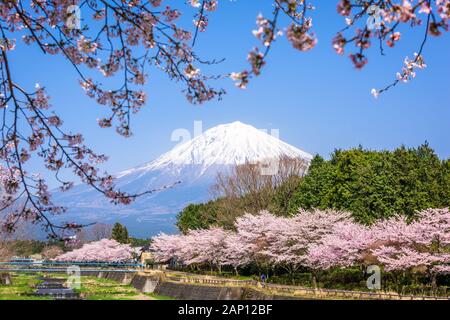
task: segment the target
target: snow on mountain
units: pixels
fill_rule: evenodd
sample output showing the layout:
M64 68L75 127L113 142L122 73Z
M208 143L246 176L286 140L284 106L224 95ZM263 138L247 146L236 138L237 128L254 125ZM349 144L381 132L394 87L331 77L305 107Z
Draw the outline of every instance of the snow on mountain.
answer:
M169 190L138 198L134 203L128 206L113 206L100 194L83 185L76 186L68 192L55 194L56 201L70 208L68 213L61 217L64 221L69 219L85 222L101 221L103 223L110 223L120 221L126 224L132 233L137 236L147 237L160 231L171 232L176 231L174 225L176 214L189 204L201 202L211 199L209 190L218 172L225 172L236 165L247 163L256 163L285 156L299 158L309 161L313 159L311 155L249 125L237 122L215 126L191 140L178 145L155 160L137 167L123 171L116 175L116 185L120 190L132 193L137 193L182 181L179 185Z
M214 165L235 165L277 157L284 155L292 157L301 157L307 159L311 159L311 155L284 142L268 134L249 125L237 121L229 124L219 125L208 130L203 134L187 142L177 146L154 161L140 167L122 172L118 177L124 176L137 171L142 172L153 170L158 170L164 168L179 168L188 165L200 165L203 171L202 174Z

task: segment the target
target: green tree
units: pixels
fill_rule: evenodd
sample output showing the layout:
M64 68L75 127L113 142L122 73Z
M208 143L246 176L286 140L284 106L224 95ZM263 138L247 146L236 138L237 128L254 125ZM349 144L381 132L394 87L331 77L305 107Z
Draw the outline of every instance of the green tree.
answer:
M316 155L311 162L308 173L299 184L301 188L298 187L293 193L289 200L288 209L288 213L295 213L300 206L308 208L317 208L326 207L328 202L327 195L325 191L331 188L331 182L332 170L333 168L330 163L326 161L320 156Z
M441 185L446 186L450 186L450 159L443 161L442 167L443 165L443 171ZM441 191L440 196L443 199L450 199L450 188L443 188Z
M399 214L413 218L416 211L429 208L441 208L450 206L450 159L441 161L427 142L416 148L407 148L402 146L393 151L379 151L367 150L360 147L348 150L335 150L328 161L317 154L312 160L306 177L292 176L269 191L263 190L258 194L244 194L240 196L225 197L203 204L197 204L186 207L178 216L178 227L183 232L192 229L206 228L213 224L232 229L235 219L246 212L253 213L260 210L260 206L255 204L254 199L264 199L264 208L277 215L290 215L297 212L300 208L309 209L313 208L324 209L330 208L350 211L359 222L370 224L377 220Z
M318 156L312 161L309 173L299 184L297 189L290 200L289 211L294 212L301 208L331 208L351 211L357 220L364 223L371 223L381 218L389 217L395 214L401 214L412 218L417 210L436 207L447 207L450 203L450 180L448 176L448 161L441 161L432 148L426 143L416 148L407 148L403 146L392 152L386 151L375 151L365 150L361 147L345 151L337 150L331 155L331 160L325 161Z
M132 247L143 247L149 245L151 241L150 239L145 239L130 237L129 239L129 243L131 246Z
M188 205L185 209L178 214L177 219L177 226L182 233L186 233L188 230L197 229L202 229L207 228L211 225L217 222L218 201L211 201L204 204L192 204Z
M111 235L112 239L116 240L117 242L125 244L130 242L129 236L127 228L119 223L115 223L112 230Z

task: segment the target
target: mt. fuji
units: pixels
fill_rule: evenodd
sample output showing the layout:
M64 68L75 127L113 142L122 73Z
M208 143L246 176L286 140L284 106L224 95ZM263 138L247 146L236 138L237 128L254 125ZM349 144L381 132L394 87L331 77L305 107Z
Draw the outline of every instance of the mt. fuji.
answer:
M77 222L88 223L92 222L113 223L118 221L126 225L132 235L140 237L148 237L160 232L175 232L175 217L187 204L203 202L212 199L209 189L213 183L218 173L225 173L233 167L240 164L265 162L285 156L292 158L301 158L309 162L312 158L311 155L249 125L238 122L227 124L219 125L208 130L193 139L178 145L155 160L137 167L117 173L115 184L117 188L130 194L139 193L169 185L180 180L179 184L170 189L140 197L130 205L126 206L122 205L114 206L104 196L84 185L79 185L64 193L60 192L54 194L55 203L63 205L69 208L68 212L60 217L61 221L73 220Z

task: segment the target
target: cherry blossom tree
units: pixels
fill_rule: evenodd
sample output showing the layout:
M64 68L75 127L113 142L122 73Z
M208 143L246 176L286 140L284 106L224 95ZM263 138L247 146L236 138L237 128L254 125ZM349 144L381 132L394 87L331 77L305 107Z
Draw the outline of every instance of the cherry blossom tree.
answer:
M250 262L254 263L261 268L265 268L268 275L269 270L276 262L275 255L273 251L273 247L278 235L278 231L284 230L286 225L286 220L283 218L277 217L267 211L261 211L258 215L246 214L236 220L235 225L240 248L238 249L242 259L241 265L247 264ZM228 252L229 255L234 256L236 253Z
M227 238L231 236L230 232L218 227L213 227L209 229L197 230L191 230L185 235L171 235L161 234L153 238L150 246L153 252L156 261L162 263L166 263L174 258L178 263L191 266L208 264L211 268L216 267L220 273L222 265L228 264L226 249Z
M5 0L0 5L0 108L3 113L1 131L2 140L0 148L0 183L1 187L0 210L8 215L2 230L12 232L20 220L27 219L43 225L51 237L64 237L68 230L79 229L81 225L71 222L56 226L52 221L52 215L64 213L65 208L53 202L46 180L38 173L27 170L27 163L32 156L42 158L46 170L53 171L62 191L70 189L75 182L62 177L62 171L71 170L79 179L107 197L114 203L128 204L139 196L156 191L149 190L141 194L128 194L115 188L113 176L101 172L98 166L108 158L104 155L98 154L86 145L82 134L65 130L62 118L55 112L45 87L38 85L34 88L21 85L13 72L11 55L18 41L38 48L45 55L64 57L79 79L80 85L89 97L109 109L109 113L97 121L101 127L115 126L118 134L127 137L131 135L131 117L148 103L142 86L147 81L147 70L151 67L159 69L172 80L181 83L187 99L193 103L202 103L223 96L225 90L211 86L211 81L224 75L205 74L200 71L200 65L214 65L221 61L201 59L194 50L199 34L206 31L211 19L210 15L218 8L218 0L191 0L171 5L168 1L113 0ZM425 68L423 50L429 35L437 36L448 30L448 20L450 16L450 0L340 0L337 5L338 13L345 17L346 25L333 40L333 47L342 55L351 43L357 51L349 55L356 68L362 68L368 61L366 51L375 41L383 55L385 45L392 47L401 39L400 26L423 27L420 46L413 58L406 58L404 67L393 83L381 89L372 89L372 95L377 96L401 82L405 82L415 77L417 69ZM313 4L304 0L272 0L261 3L268 8L273 8L269 17L258 16L254 33L259 45L248 53L249 70L228 73L239 88L245 88L252 77L259 76L274 42L285 33L293 48L303 52L312 50L318 41L313 29L312 11L316 9ZM182 11L195 12L192 26L184 26L180 19ZM103 85L101 78L120 77L121 83L117 88ZM86 20L80 20L76 13L81 10ZM367 16L375 22L366 22Z
M323 210L301 211L293 217L280 217L273 215L267 211L263 211L256 215L247 214L236 220L234 232L215 227L204 230L193 230L184 235L161 235L153 238L152 247L158 261L165 262L174 258L185 265L198 266L206 264L218 267L219 271L221 265L232 266L237 274L239 268L255 263L261 268L283 267L291 274L300 267L309 267L313 277L313 286L317 286L317 272L335 268L344 268L359 266L364 270L368 264L377 264L387 271L397 275L407 272L429 274L433 287L436 287L436 275L450 272L450 210L446 209L429 209L418 213L415 221L408 221L402 216L380 221L371 226L365 226L355 222L350 213L331 210Z
M214 266L218 268L219 272L221 271L221 267L225 262L225 242L230 233L218 227L214 227L206 230L194 230L188 233L185 237L188 244L188 249L183 260L187 264L207 264L211 266L211 269Z
M121 244L114 240L106 239L102 239L102 240L85 244L80 248L63 254L53 259L56 261L79 262L125 262L132 259L132 248L127 244Z
M294 217L288 218L282 218L284 223L277 223L278 228L274 230L274 240L269 250L271 259L275 265L282 266L291 274L300 267L308 266L313 270L320 269L317 265L312 263L308 260L311 247L321 243L326 236L334 233L335 228L337 224L351 221L351 213L332 210L300 210Z
M338 223L331 234L326 236L317 244L312 246L308 253L308 264L322 270L337 267L348 267L356 265L364 266L370 263L376 263L383 267L385 271L392 272L396 274L407 272L428 274L432 281L433 286L436 287L436 274L449 272L450 257L449 252L450 218L448 209L430 209L418 213L416 220L409 222L403 217L397 217L381 221L370 227L363 226L353 222Z
M163 233L152 238L152 241L150 246L152 250L155 261L161 263L166 263L172 259L181 259L181 248L183 243L181 235L168 235Z
M339 222L333 227L332 232L326 235L318 242L312 245L309 249L306 260L308 265L315 269L326 270L335 267L350 267L356 265L363 265L370 256L370 247L373 243L373 235L370 228L351 221Z
M322 211L318 210L306 211L302 210L295 217L289 218L276 216L265 210L256 215L247 214L237 219L235 225L236 232L227 232L220 228L214 228L203 230L193 230L184 235L167 235L163 234L153 238L152 247L159 262L166 262L173 258L187 265L206 263L213 265L231 265L237 273L237 268L253 263L267 269L276 266L282 266L292 273L301 266L307 266L308 249L315 244L320 242L323 237L332 233L337 223L351 220L350 213L331 210Z
M351 221L351 213L332 210L315 210L310 211L300 210L298 214L293 217L290 222L291 228L285 235L280 237L281 241L279 247L284 258L282 265L290 267L291 272L301 266L305 266L310 268L312 275L312 283L315 288L317 285L317 271L321 268L308 260L310 248L321 243L323 238L333 233L337 224Z
M224 245L224 250L223 265L232 266L237 276L239 273L238 269L251 263L251 256L248 246L242 246L242 240L239 234L231 233L225 238Z
M448 208L443 209L430 209L418 213L417 220L409 223L403 218L394 218L380 222L374 226L372 230L375 244L379 244L371 251L381 265L383 265L386 271L399 272L403 272L407 271L411 272L424 273L430 276L433 287L436 288L436 275L440 273L448 273L450 270L450 212Z
M237 231L234 233L215 227L203 230L192 230L184 235L170 235L162 234L152 239L151 247L154 253L157 262L166 262L172 259L186 265L195 265L208 264L212 266L216 266L220 271L222 265L228 265L233 266L237 274L237 268L248 264L252 262L259 263L266 265L271 262L268 249L275 233L273 231L281 219L265 211L257 215L246 214L235 222Z

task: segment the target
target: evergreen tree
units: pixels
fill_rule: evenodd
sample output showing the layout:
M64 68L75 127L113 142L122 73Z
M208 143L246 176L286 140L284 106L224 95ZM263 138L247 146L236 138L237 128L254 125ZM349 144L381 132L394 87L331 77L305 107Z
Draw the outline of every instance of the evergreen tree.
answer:
M371 223L381 218L386 218L396 214L405 215L412 218L418 210L446 207L450 205L450 183L448 165L449 160L441 161L432 149L426 143L416 148L407 148L403 146L393 152L385 151L371 151L360 148L345 151L337 150L331 155L331 159L327 162L317 156L312 162L309 173L300 183L290 201L289 212L294 213L300 208L317 208L322 209L331 208L351 211L357 220L364 223Z
M122 228L122 240L124 241L118 241L121 243L125 243L123 244L130 243L130 240L128 231L126 227L124 225Z
M378 151L366 150L361 147L348 150L335 150L328 161L318 155L312 159L308 173L305 177L286 181L286 185L277 186L273 192L263 194L269 201L267 208L276 215L287 216L297 213L299 208L308 209L333 209L350 211L358 222L368 224L398 214L414 218L417 211L432 208L444 208L450 206L450 158L442 162L427 142L416 148L408 148L402 146L393 151ZM248 212L253 214L251 199L256 197L243 197L223 198L203 204L187 206L178 216L178 226L182 232L192 229L202 229L214 224L231 230L236 218ZM292 186L293 180L297 184Z
M205 229L216 222L217 222L217 218L216 213L218 209L218 205L219 201L217 200L202 204L192 204L186 207L183 211L178 214L177 219L177 226L182 233L186 233L188 230L199 229Z
M129 237L127 228L119 223L115 223L111 234L112 239L116 240L118 242L124 244L129 243Z

